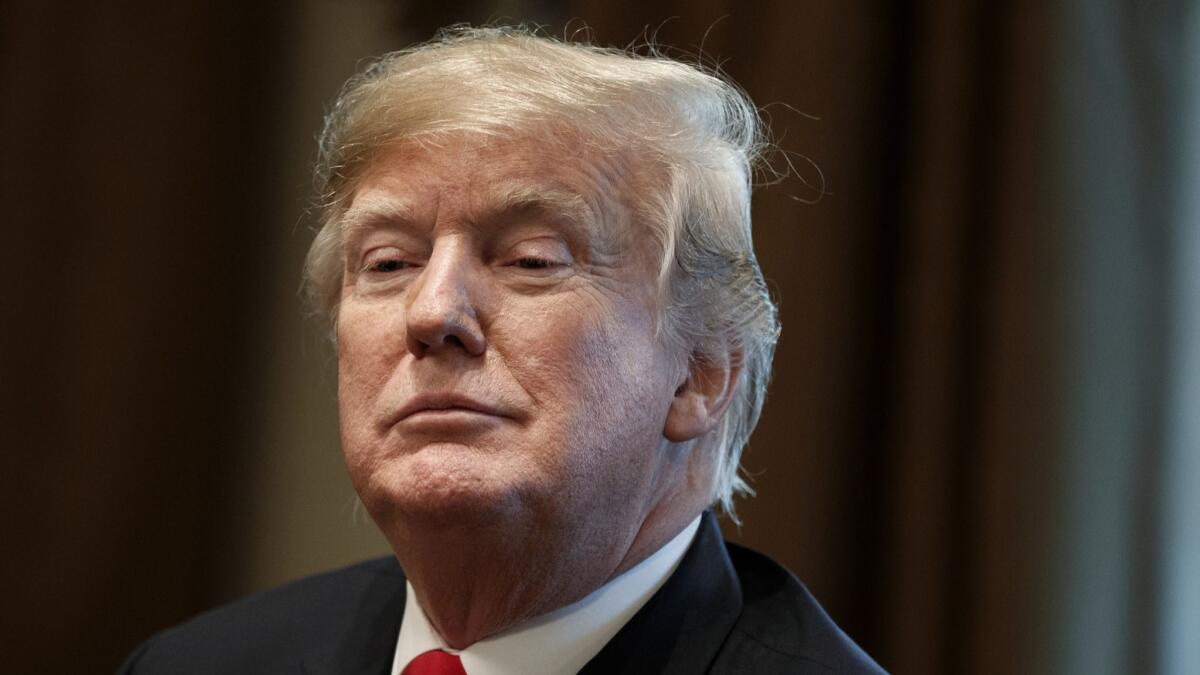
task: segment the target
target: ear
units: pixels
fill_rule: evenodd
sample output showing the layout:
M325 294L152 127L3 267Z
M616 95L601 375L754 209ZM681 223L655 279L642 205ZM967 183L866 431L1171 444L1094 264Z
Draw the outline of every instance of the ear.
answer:
M716 363L694 356L689 363L686 377L676 390L669 409L664 427L664 436L670 441L678 443L696 439L714 429L720 422L731 401L733 390L741 371L741 354L731 354L725 363Z

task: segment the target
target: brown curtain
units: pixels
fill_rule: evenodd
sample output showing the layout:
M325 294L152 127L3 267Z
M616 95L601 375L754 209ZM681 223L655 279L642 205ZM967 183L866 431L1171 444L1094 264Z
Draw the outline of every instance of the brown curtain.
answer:
M759 496L740 503L741 528L726 522L727 537L761 549L794 569L839 623L889 670L898 673L1083 672L1069 650L1071 607L1103 585L1067 584L1090 563L1067 536L1108 537L1096 522L1070 519L1061 496L1073 484L1105 486L1069 450L1079 437L1073 403L1084 364L1072 360L1077 338L1101 327L1071 318L1077 247L1090 221L1064 198L1074 162L1103 164L1107 149L1071 154L1070 58L1092 63L1073 37L1093 31L1087 9L1069 3L924 1L891 3L576 0L562 5L548 2L370 3L399 47L452 22L517 17L544 22L552 34L587 24L598 43L625 44L644 34L691 54L701 49L764 107L781 150L774 167L795 166L792 176L755 194L755 224L761 264L781 303L784 326L768 408L745 458ZM265 409L257 357L272 316L256 286L293 284L302 245L280 264L265 230L275 204L303 199L304 184L281 186L272 176L295 171L296 155L276 152L272 133L297 99L284 92L313 75L296 65L322 61L296 34L294 15L269 3L234 12L211 4L66 7L17 1L0 6L2 180L6 210L3 432L7 438L3 627L16 673L110 670L142 637L243 590L241 542L254 538L254 496L274 493L246 479L246 463L263 454L261 419L298 413ZM1104 670L1151 669L1152 607L1114 604L1145 621ZM1117 538L1111 555L1136 558L1121 574L1152 579L1154 556L1137 541ZM1153 518L1140 504L1154 481L1130 472L1131 518ZM1161 307L1141 316L1149 331L1162 319ZM309 0L327 12L343 11L333 0ZM1166 365L1149 360L1150 381ZM1074 103L1104 105L1085 94Z
M0 4L0 124L3 203L4 340L2 377L4 470L2 659L6 673L110 672L138 639L211 603L220 581L212 576L224 555L218 535L238 517L230 500L230 458L244 450L252 383L243 379L246 339L257 330L244 290L253 284L260 248L258 185L270 165L258 140L272 113L272 49L276 17L263 2L239 11L200 3L11 3Z

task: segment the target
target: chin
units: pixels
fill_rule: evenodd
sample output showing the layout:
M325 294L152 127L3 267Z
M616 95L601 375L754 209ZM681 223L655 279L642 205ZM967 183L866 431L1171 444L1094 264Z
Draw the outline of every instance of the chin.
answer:
M367 509L382 529L397 526L405 529L429 526L450 529L475 527L520 516L527 492L522 487L522 476L512 474L503 463L459 447L427 446L417 453L398 457L376 466L364 485L356 485Z

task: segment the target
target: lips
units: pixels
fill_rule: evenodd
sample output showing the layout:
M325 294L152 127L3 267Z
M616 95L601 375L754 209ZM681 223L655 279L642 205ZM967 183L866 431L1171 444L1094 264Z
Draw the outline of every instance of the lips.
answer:
M388 425L398 423L422 413L463 411L498 417L512 417L505 410L498 406L482 402L467 395L451 392L444 393L426 393L417 395L408 400L391 418Z

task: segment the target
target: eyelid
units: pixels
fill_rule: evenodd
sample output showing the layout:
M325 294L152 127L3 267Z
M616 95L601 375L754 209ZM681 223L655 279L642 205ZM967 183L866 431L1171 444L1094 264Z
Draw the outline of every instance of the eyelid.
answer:
M366 261L381 255L390 254L398 254L401 252L397 247L389 245L382 246L378 246L365 250L362 255L362 260Z
M569 266L574 263L574 256L570 246L559 237L545 235L521 240L508 247L509 254L505 257L514 262L524 259L541 259L549 261L555 264Z
M398 247L393 245L385 245L372 248L364 252L359 265L361 270L366 271L370 271L378 263L390 260L397 260L409 268L418 262L411 256Z
M427 253L429 244L424 237L397 226L381 226L362 226L346 241L347 251L350 257L356 259L360 262L376 251L395 249L405 256L421 255Z

